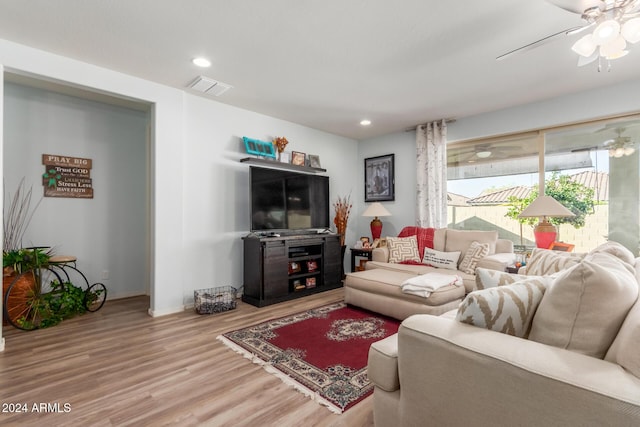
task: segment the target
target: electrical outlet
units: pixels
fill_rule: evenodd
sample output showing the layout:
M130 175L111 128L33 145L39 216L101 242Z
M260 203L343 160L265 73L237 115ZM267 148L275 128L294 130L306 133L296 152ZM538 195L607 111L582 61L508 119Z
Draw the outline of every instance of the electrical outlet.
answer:
M107 270L103 270L101 277L102 280L108 280L109 278L109 271Z

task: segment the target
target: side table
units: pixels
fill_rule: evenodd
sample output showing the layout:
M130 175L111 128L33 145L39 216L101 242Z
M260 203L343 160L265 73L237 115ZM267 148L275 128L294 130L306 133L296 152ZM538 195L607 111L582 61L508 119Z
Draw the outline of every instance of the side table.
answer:
M368 262L372 260L372 253L373 249L357 248L350 248L351 254L351 272L355 272L356 270L356 257L366 258Z

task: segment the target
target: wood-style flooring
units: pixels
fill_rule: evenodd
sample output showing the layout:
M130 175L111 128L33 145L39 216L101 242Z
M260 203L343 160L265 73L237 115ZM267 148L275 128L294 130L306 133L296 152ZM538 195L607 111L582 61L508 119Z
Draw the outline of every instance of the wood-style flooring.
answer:
M68 320L52 328L26 332L4 325L5 349L0 356L0 426L202 426L372 426L372 396L339 416L284 384L277 378L221 344L216 338L221 333L322 305L343 300L343 289L337 289L304 298L263 308L257 308L239 301L236 309L222 314L199 315L191 311L155 318L147 315L148 297L139 297L108 301L100 311Z

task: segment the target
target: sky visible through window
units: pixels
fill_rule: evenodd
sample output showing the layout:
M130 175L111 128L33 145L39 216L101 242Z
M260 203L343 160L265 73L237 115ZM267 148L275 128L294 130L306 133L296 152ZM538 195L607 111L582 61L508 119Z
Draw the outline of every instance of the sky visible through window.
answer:
M538 184L538 173L533 173L529 174L511 175L506 176L455 180L450 180L446 183L448 192L472 198L477 197L484 193L494 192L486 190L492 190L497 191L515 186L533 186ZM607 150L591 151L591 157L593 166L590 168L574 169L561 171L561 174L567 174L571 175L590 170L597 172L609 172L609 159ZM551 172L547 172L546 177L550 176Z

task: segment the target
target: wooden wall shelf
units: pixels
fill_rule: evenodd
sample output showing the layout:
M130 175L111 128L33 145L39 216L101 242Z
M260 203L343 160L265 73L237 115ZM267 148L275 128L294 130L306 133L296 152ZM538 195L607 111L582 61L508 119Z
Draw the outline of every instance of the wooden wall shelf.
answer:
M275 160L269 160L258 158L242 158L239 162L246 163L252 165L269 167L273 168L289 170L310 173L315 173L326 172L326 169L321 168L317 168L306 166L295 165L289 163L279 162Z

